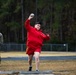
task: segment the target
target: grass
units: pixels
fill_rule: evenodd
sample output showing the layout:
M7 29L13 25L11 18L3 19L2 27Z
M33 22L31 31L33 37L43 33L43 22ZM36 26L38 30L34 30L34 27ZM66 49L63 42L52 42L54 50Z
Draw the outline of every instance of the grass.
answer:
M43 51L45 52L41 52L40 56L76 56L76 53L74 52L55 52L47 51ZM2 59L3 58L8 57L16 57L25 56L23 57L27 56L25 52L0 52L1 54Z
M55 75L76 75L76 60L51 60L45 61L47 60L41 60L40 63L40 68L39 66L40 70L41 71L48 70L52 70ZM0 70L1 71L9 71L13 70L22 71L27 71L28 69L28 61L24 60L19 61L21 60L16 61L18 60L14 61L9 60L11 61L6 60L8 61L1 61ZM17 52L13 53L15 52L10 53L12 52L5 52L7 53L2 52L1 55L1 57L9 57L9 53L11 56L15 56L19 55L19 54L24 56L26 54L24 52L20 53L19 51L19 53ZM74 53L71 53L67 52L69 53L61 52L63 53L59 52L61 53L57 52L58 53L54 52L49 52L51 53L47 52L48 57L50 55L54 55L55 56L56 55L57 56L65 54L65 56L69 55L67 56L71 55L72 57L76 53L72 54ZM33 60L33 72L35 69L35 63ZM46 54L46 52L42 52L41 56Z
M76 60L60 60L54 61L56 60L50 61L45 61L41 60L40 65L40 69L41 71L46 70L52 70L55 75L76 75ZM24 61L1 61L1 65L0 70L3 71L9 71L13 70L22 71L27 71L28 69L28 62L23 60ZM33 60L33 70L35 70L35 63Z

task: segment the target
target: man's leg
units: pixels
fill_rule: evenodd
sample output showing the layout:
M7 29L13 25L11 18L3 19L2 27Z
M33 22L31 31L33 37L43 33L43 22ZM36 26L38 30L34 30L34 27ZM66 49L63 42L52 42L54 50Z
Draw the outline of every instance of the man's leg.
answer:
M29 65L29 70L27 71L32 71L32 63L33 55L28 55L28 59Z
M40 53L38 52L34 52L35 61L36 65L36 71L39 71L39 57Z

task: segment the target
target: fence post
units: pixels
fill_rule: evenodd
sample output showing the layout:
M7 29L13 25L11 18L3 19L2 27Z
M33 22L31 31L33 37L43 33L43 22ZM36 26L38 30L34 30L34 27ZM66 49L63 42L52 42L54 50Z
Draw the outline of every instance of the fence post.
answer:
M23 44L21 44L21 51L23 51Z
M52 50L52 44L50 44L51 46L51 52Z
M64 44L62 45L66 47L66 52L68 52L68 44Z
M66 44L66 50L68 53L68 44Z

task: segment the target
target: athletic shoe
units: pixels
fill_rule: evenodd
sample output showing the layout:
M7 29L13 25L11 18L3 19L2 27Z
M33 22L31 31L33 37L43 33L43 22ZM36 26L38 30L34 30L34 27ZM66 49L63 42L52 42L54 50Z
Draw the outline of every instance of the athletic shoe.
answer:
M35 70L38 71L40 70Z
M30 66L28 71L32 71L32 66L31 68Z

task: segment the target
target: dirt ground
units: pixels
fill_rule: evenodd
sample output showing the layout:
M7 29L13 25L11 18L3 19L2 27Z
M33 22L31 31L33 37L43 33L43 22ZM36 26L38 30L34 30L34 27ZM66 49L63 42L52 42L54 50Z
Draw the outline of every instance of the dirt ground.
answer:
M76 75L76 60L51 60L45 61L47 60L41 60L40 63L40 68L39 66L40 71L48 70L52 70L55 75ZM9 60L5 61L6 60L2 61L1 60L0 71L9 71L13 70L22 71L27 71L28 69L28 61L24 60L19 61L21 60L16 61L18 60L12 61L13 60L7 61ZM74 53L70 52L42 52L41 56L50 56L48 55L53 56L76 56L76 55L75 51ZM28 56L24 53L26 52L1 52L1 57L8 57L23 56ZM35 71L35 62L33 59L33 71Z

